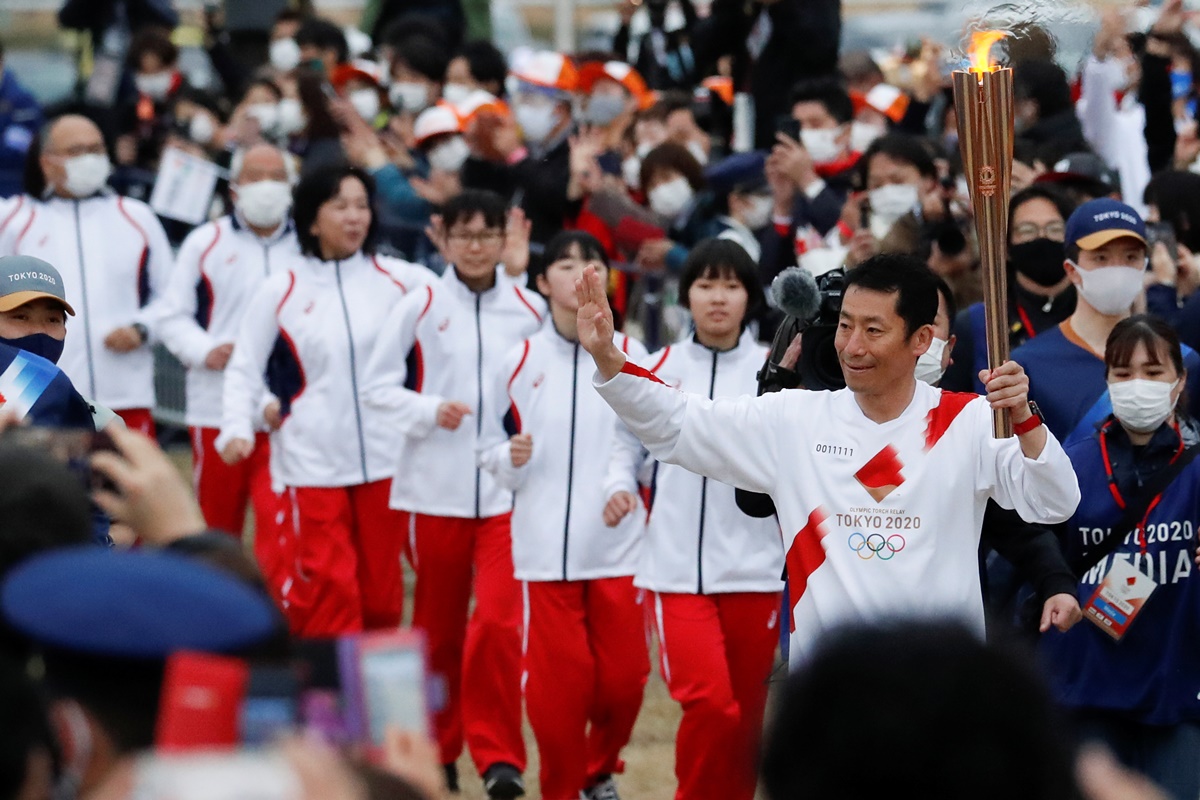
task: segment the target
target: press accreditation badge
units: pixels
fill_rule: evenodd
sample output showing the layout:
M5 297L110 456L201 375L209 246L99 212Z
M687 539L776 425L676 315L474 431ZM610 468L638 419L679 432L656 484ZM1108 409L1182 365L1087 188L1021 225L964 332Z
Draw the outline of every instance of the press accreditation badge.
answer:
M1115 640L1120 641L1158 584L1125 560L1115 560L1111 568L1084 607L1084 613L1086 618Z

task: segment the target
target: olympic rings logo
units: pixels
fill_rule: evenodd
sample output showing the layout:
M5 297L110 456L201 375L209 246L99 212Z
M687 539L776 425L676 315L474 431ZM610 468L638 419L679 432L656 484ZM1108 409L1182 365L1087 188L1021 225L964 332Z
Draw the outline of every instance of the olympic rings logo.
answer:
M882 560L890 560L905 547L905 539L899 534L893 534L887 537L877 533L867 536L857 532L850 535L848 539L848 545L851 550L855 551L860 559L869 560L877 556Z

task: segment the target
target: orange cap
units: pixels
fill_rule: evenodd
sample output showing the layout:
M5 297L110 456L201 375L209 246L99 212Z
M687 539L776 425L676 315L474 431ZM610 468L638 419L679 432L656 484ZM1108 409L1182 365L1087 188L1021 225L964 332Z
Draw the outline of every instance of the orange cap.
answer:
M382 86L382 73L377 64L363 60L354 60L354 61L338 65L330 75L330 83L337 91L341 92L344 86L351 80L359 80L367 82L378 88Z
M534 85L566 92L576 92L579 86L579 73L570 59L559 53L551 51L538 51L530 55L511 70L511 74L519 80Z
M641 75L631 65L618 61L599 62L594 61L583 64L579 69L579 91L589 94L598 80L605 79L611 80L623 86L637 101L638 109L646 109L655 103L654 98Z
M437 135L462 133L464 128L463 121L455 107L444 101L422 111L416 118L413 131L416 142L419 146L430 138Z
M728 106L732 106L734 101L734 90L732 78L723 76L712 76L702 81L702 87L707 89L715 94Z

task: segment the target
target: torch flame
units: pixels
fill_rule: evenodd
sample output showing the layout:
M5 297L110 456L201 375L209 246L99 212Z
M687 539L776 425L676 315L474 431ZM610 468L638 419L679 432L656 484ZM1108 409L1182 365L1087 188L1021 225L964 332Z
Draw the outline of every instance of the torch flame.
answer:
M979 73L990 72L996 70L996 65L991 56L991 51L994 45L1010 35L1004 31L978 31L972 34L970 47L971 57L971 72Z

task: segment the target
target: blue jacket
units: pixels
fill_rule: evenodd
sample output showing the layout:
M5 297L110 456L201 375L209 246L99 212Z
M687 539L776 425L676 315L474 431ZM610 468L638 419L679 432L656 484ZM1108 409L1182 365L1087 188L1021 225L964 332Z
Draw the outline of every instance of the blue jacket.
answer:
M1086 619L1064 634L1052 630L1042 638L1041 653L1058 700L1067 707L1115 712L1144 724L1163 725L1200 721L1200 578L1193 560L1197 543L1196 529L1200 524L1200 462L1197 458L1178 475L1149 514L1145 528L1145 555L1137 535L1131 532L1112 554L1082 577L1077 588L1081 604L1086 603L1116 558L1128 561L1159 584L1120 642L1115 641ZM1068 522L1063 546L1068 559L1076 563L1106 536L1123 515L1110 489L1098 433L1065 448L1078 477L1082 498L1076 513ZM1136 502L1139 484L1180 450L1180 433L1165 424L1146 447L1136 453L1120 425L1113 422L1105 439L1117 488L1126 502ZM1190 443L1196 436L1185 429L1184 435Z
M8 197L22 192L24 166L26 153L41 128L43 118L41 109L35 98L19 83L11 70L5 68L0 77L0 197Z

